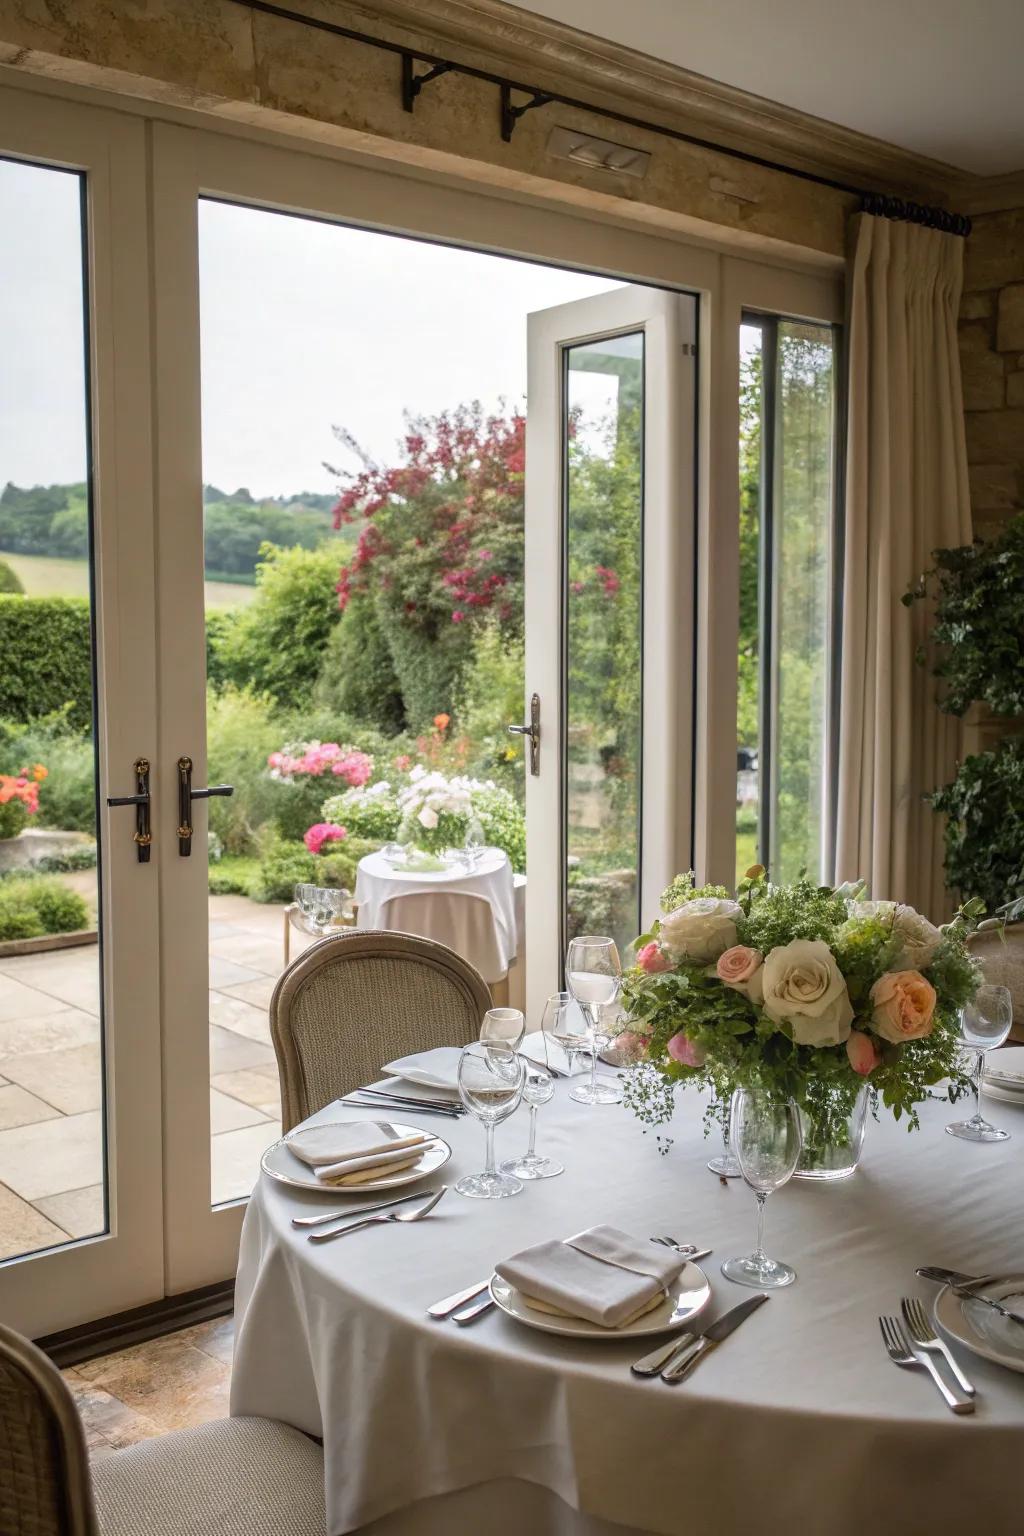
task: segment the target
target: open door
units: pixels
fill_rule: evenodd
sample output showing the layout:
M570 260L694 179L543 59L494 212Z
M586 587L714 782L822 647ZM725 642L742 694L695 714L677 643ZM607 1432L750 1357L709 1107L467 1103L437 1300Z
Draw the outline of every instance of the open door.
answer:
M562 963L568 938L579 933L611 933L628 963L630 943L650 916L667 881L691 862L695 590L694 537L696 296L629 286L529 316L526 487L526 710L522 724L527 761L527 993L530 1020L539 1020L544 999L562 985Z

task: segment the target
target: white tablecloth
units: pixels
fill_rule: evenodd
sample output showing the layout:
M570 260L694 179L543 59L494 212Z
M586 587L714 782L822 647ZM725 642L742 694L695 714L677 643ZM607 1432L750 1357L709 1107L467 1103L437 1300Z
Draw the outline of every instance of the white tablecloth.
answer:
M461 866L441 871L417 873L394 868L379 852L365 856L358 865L355 899L358 904L357 926L361 929L394 928L398 926L386 904L394 897L409 896L427 898L417 903L413 931L448 945L479 969L489 983L506 975L518 952L514 877L508 858L500 849L487 849L472 872ZM484 934L474 924L471 906L446 899L467 894L485 900L492 916Z
M981 1525L1000 1536L1024 1529L1024 1497L1017 1458L1024 1443L1024 1378L960 1350L980 1393L974 1417L954 1418L924 1375L891 1366L883 1351L877 1314L898 1313L901 1294L935 1295L913 1270L924 1262L972 1270L1023 1267L1024 1110L990 1105L1014 1139L981 1147L942 1134L949 1107L927 1105L917 1134L890 1119L869 1123L863 1163L852 1179L834 1185L793 1182L768 1202L768 1250L796 1265L799 1279L762 1308L676 1388L631 1377L627 1366L644 1351L636 1342L576 1342L525 1329L496 1312L464 1330L425 1317L427 1304L486 1276L496 1261L527 1244L606 1220L640 1235L668 1234L715 1249L704 1263L718 1312L749 1294L720 1277L719 1260L752 1247L755 1201L739 1180L724 1186L706 1170L699 1097L681 1094L667 1156L621 1107L591 1109L571 1103L561 1081L554 1101L540 1111L539 1146L566 1163L564 1176L530 1185L511 1201L473 1202L450 1192L430 1219L414 1226L382 1226L317 1247L290 1227L291 1215L317 1208L318 1199L261 1180L245 1216L238 1277L232 1413L272 1415L324 1439L331 1536L369 1525L382 1535L521 1531L606 1536L605 1522L665 1536L796 1530L808 1536L952 1536ZM483 1128L468 1120L430 1123L454 1145L446 1182L482 1166ZM499 1158L522 1148L528 1128L523 1110L496 1131Z

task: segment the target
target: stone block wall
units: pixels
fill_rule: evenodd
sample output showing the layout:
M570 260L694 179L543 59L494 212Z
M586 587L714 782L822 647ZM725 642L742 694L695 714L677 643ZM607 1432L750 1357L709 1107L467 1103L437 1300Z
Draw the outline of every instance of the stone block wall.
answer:
M975 532L983 537L993 534L1007 518L1024 509L1024 209L975 216L973 232L967 240L964 291L961 304L959 330L972 510Z

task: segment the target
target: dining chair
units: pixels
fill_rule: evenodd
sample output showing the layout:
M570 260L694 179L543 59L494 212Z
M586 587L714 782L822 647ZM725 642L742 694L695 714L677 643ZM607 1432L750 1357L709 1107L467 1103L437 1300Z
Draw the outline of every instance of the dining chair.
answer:
M322 1447L294 1428L267 1418L232 1418L174 1432L108 1455L90 1466L81 1422L68 1386L50 1359L25 1337L0 1324L0 1531L5 1536L325 1536L324 1469Z
M401 933L361 929L326 938L305 950L279 978L270 1002L270 1027L280 1075L284 1132L335 1100L374 1079L387 1061L416 1050L464 1044L478 1038L481 1021L491 1003L487 985L475 968L441 943Z

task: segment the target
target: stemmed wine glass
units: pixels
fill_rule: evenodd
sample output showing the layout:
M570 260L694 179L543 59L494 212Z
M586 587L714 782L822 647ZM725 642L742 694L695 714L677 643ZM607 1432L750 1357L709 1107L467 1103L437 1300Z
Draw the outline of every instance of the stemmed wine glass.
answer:
M526 1028L524 1015L520 1010L508 1007L490 1008L485 1014L481 1025L480 1038L482 1042L508 1043L516 1051L524 1039Z
M733 1095L731 1106L731 1143L744 1178L755 1194L758 1210L756 1248L749 1256L730 1258L721 1264L722 1275L737 1283L760 1289L786 1287L796 1279L796 1272L791 1266L768 1257L763 1246L766 1202L768 1195L788 1182L797 1166L803 1148L799 1114L796 1104L760 1089L738 1089Z
M545 1002L541 1026L545 1050L545 1059L550 1070L561 1068L561 1056L564 1055L569 1075L572 1076L577 1055L588 1048L588 1040L582 1011L567 991L560 991L550 996Z
M522 1098L530 1107L530 1127L527 1151L521 1157L507 1160L500 1165L501 1171L520 1179L530 1180L554 1177L564 1172L564 1166L554 1159L536 1153L537 1110L540 1106L550 1101L554 1094L554 1082L549 1073L525 1061L525 1076Z
M566 981L569 992L582 1009L588 1025L588 1045L592 1059L590 1081L570 1089L570 1097L577 1102L594 1105L621 1103L622 1094L618 1087L610 1083L598 1081L597 1072L598 1053L610 1042L613 1033L603 1027L602 1011L617 1002L621 986L621 964L615 941L609 937L585 936L574 937L569 943L566 961Z
M974 1053L976 1060L972 1075L975 1091L975 1113L970 1119L949 1124L944 1128L948 1134L976 1142L992 1142L1010 1139L1010 1132L992 1126L981 1114L981 1093L986 1053L988 1049L1000 1046L1008 1036L1012 1024L1013 1008L1011 993L1005 986L986 984L980 987L973 1000L960 1011L959 1021L963 1048Z
M487 1199L509 1197L521 1192L524 1184L518 1179L496 1169L494 1159L494 1127L515 1111L521 1102L525 1077L525 1065L509 1042L481 1040L467 1045L461 1053L458 1070L458 1088L460 1097L467 1110L484 1124L486 1135L486 1151L485 1168L481 1173L463 1176L455 1185L456 1191L464 1196Z
M471 815L467 825L464 840L463 851L464 861L469 872L473 872L485 848L485 837L480 821L475 815Z
M740 1177L742 1172L739 1162L731 1148L730 1139L730 1106L725 1104L721 1119L721 1130L723 1149L722 1153L709 1159L706 1165L709 1170L725 1179Z

